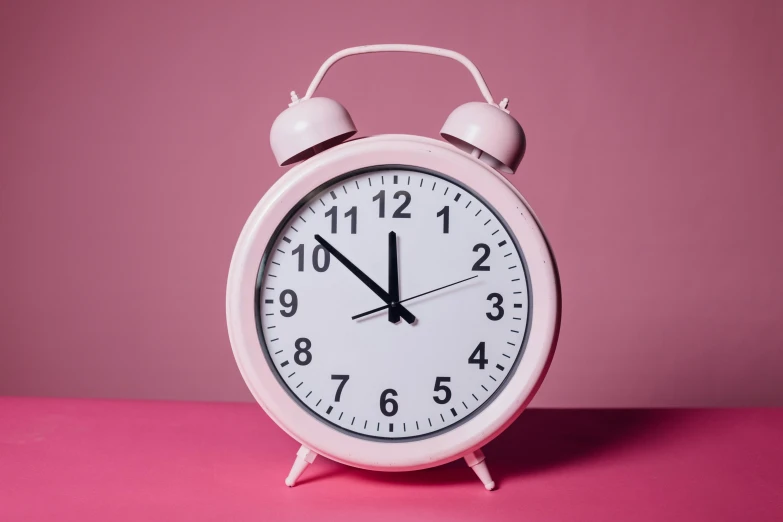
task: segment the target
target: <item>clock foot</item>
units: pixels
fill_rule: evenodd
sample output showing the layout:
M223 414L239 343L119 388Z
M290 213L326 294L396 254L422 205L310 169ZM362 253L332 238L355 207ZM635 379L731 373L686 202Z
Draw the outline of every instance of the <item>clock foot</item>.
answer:
M495 483L492 479L485 461L485 457L482 451L479 449L471 453L467 454L464 458L467 464L476 474L483 484L486 489L492 491L495 487Z
M285 480L285 484L290 487L293 487L298 479L310 463L311 465L317 454L305 446L301 446L297 452L297 456L290 472L288 476Z

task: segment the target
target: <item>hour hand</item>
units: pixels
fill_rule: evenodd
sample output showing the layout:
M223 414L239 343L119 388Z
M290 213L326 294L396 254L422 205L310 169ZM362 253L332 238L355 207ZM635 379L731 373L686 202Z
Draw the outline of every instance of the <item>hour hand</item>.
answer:
M388 305L391 305L392 301L389 294L385 291L349 260L341 253L337 250L321 236L315 233L315 240L328 251L333 256L339 261L352 273ZM401 316L407 323L411 324L416 320L415 316L402 305L398 305L399 312Z

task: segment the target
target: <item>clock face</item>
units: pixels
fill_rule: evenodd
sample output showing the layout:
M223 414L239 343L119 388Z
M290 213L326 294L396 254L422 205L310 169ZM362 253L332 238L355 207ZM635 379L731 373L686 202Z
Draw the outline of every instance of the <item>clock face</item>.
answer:
M281 384L300 405L325 423L357 437L394 441L429 437L459 425L491 402L517 367L526 343L532 303L524 256L499 215L471 190L442 174L410 167L382 166L348 173L306 197L281 223L261 262L256 292L256 321L261 345Z

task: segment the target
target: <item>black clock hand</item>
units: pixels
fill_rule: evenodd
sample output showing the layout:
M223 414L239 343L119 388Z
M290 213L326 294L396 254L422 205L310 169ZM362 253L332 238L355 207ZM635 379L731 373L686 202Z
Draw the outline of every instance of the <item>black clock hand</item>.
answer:
M389 293L392 305L388 307L388 320L396 324L400 319L400 315L398 303L400 299L399 292L398 262L397 245L397 237L395 231L389 232L389 256L388 265L389 269L388 276Z
M437 291L459 284L478 277L478 275L474 275L474 276L446 285L428 291L405 299L401 300L398 304L410 301ZM372 314L390 307L392 305L388 304L387 305L370 310L359 314L352 317L353 320ZM404 308L401 305L400 308Z
M315 237L316 241L328 251L332 255L336 258L350 271L389 306L392 301L388 293L386 292L343 255L338 251L320 235L316 234ZM402 318L410 324L416 320L415 316L403 306L399 306L399 311Z

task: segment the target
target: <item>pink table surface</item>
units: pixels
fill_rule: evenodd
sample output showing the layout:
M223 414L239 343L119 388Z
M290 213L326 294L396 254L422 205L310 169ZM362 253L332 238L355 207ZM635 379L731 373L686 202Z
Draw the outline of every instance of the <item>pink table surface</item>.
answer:
M283 484L298 447L255 405L247 404L0 398L0 521L35 520L67 521L178 520L373 520L531 520L742 521L783 520L783 410L529 410L512 427L484 449L500 489L487 493L464 463L457 462L434 469L407 473L381 473L353 469L319 457L293 490Z

